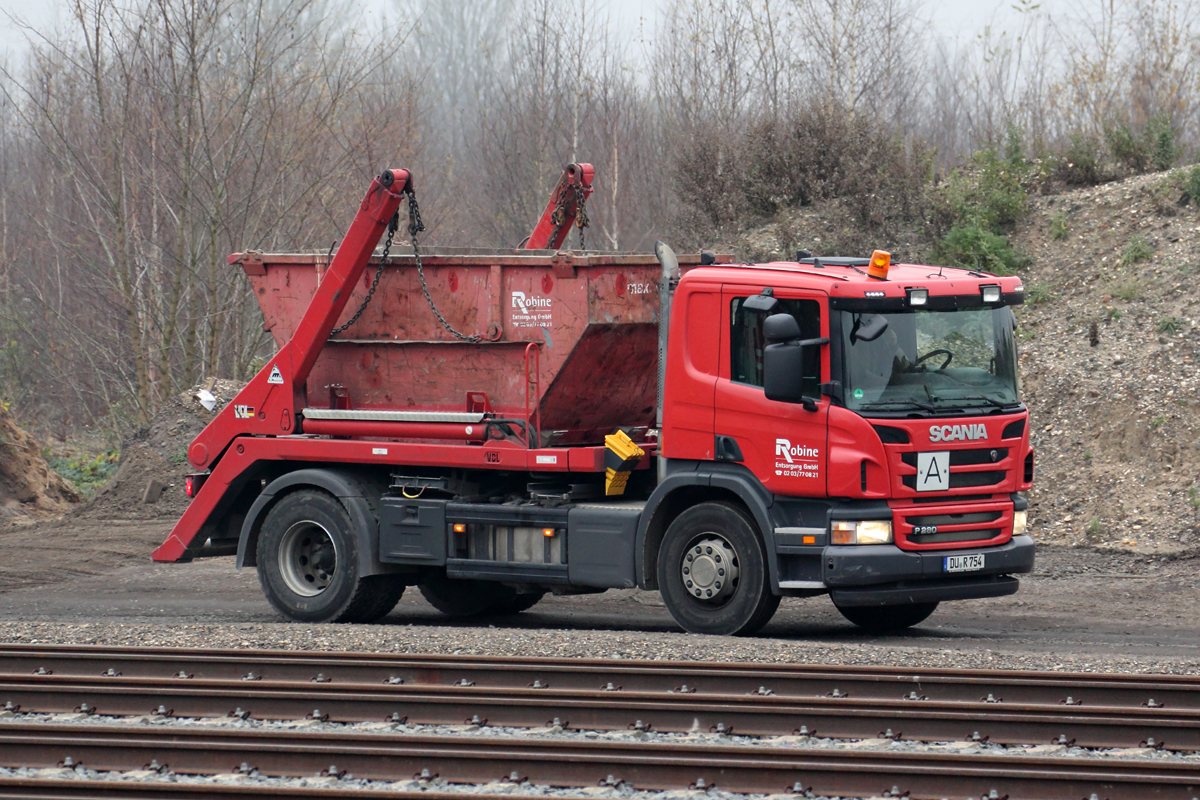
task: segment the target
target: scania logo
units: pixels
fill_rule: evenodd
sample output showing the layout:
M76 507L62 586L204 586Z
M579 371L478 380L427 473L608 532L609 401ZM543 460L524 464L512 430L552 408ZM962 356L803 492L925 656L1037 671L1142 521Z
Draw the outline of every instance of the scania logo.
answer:
M931 426L929 433L930 442L944 442L987 439L988 435L986 425L982 423L975 424Z

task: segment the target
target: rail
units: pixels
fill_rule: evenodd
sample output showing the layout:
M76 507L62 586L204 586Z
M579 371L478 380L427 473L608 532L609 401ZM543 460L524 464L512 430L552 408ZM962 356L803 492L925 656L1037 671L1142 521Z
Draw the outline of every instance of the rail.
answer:
M486 783L501 780L566 787L626 785L643 790L717 789L742 793L799 793L933 797L1005 796L1035 800L1087 797L1100 787L1109 800L1194 797L1200 786L1200 777L1194 764L1172 761L918 753L898 751L597 741L503 737L432 736L337 732L310 733L229 728L200 729L184 727L155 728L109 725L26 725L0 724L0 763L51 767L72 764L99 770L139 770L156 761L159 769L182 774L210 774L253 770L271 776L311 776L315 765L329 765L323 773L333 777L347 773L361 779L394 780L433 775L450 783Z

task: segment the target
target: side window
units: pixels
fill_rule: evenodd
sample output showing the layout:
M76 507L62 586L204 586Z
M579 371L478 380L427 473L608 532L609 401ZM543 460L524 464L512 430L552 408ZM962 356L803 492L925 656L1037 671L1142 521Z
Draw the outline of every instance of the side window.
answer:
M767 342L763 335L763 323L768 315L743 307L746 298L734 298L731 302L731 379L735 382L763 387L763 352ZM821 334L820 305L814 300L780 299L773 313L790 313L798 322L802 339L818 338ZM811 355L805 360L804 393L808 396L819 397L820 371L819 348L809 348Z

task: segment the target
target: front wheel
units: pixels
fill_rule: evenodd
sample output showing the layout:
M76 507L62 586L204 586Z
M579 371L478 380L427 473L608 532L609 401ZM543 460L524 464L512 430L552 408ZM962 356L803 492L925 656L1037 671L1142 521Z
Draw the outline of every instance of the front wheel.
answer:
M377 618L391 610L404 588L382 585L390 576L359 577L357 540L346 510L336 498L319 490L300 490L282 497L268 513L263 523L257 546L258 574L265 596L274 608L287 619L300 622L357 622L373 616Z
M923 622L935 611L939 604L935 601L933 602L885 606L865 606L837 607L840 613L849 621L859 627L871 632L880 633L899 631Z
M688 632L722 635L747 635L755 633L769 621L778 607L780 597L771 593L766 566L766 553L752 521L744 511L727 503L711 502L695 506L683 512L668 527L659 551L658 580L664 603L676 622Z

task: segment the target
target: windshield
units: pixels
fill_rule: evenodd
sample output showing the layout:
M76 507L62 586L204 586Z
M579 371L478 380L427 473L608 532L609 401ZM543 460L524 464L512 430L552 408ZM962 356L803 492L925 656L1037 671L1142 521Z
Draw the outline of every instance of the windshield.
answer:
M1009 307L949 310L917 310L882 314L842 311L842 342L845 361L845 403L848 408L864 412L911 412L915 410L937 413L977 407L1006 408L1020 403L1013 329L1015 320ZM888 324L880 334L881 319Z

